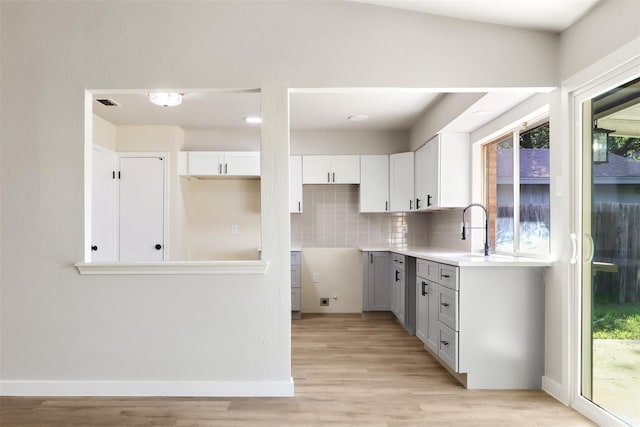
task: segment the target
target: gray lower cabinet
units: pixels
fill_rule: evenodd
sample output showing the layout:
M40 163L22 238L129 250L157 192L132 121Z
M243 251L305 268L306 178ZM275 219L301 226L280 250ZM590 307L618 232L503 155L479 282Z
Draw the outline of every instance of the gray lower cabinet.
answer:
M291 254L291 311L295 312L299 312L301 309L301 251L292 251Z
M409 334L414 335L416 324L416 285L415 258L395 253L391 253L391 311Z
M430 261L422 260L418 259L416 265L417 274L416 281L416 336L431 350L437 354L440 343L440 331L438 318L439 308L439 283L432 281L437 279L438 273L432 273L438 269L438 264Z
M368 251L363 253L363 311L390 311L390 290L388 281L390 264L390 256L389 252Z
M541 268L497 266L490 267L456 266L418 259L416 281L416 336L424 342L426 348L454 373L465 374L459 378L468 389L539 389L544 371L544 283Z

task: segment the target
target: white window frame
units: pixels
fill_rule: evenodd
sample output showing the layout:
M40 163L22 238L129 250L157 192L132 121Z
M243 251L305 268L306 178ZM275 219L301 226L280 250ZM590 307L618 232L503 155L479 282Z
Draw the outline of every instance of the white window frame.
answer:
M547 250L545 254L525 252L521 251L520 246L520 160L519 152L520 148L519 142L520 134L527 131L546 124L550 124L550 117L548 111L543 114L534 116L531 120L523 120L519 126L512 126L508 127L481 143L482 175L482 200L487 206L488 190L486 186L487 167L485 155L485 146L500 141L505 140L511 134L513 149L513 246L513 251L499 251L494 249L496 254L516 256L525 256L531 258L540 258L547 259L550 253L551 231L551 224L549 224L549 237ZM549 191L551 191L551 184L549 184ZM490 240L489 235L486 240Z

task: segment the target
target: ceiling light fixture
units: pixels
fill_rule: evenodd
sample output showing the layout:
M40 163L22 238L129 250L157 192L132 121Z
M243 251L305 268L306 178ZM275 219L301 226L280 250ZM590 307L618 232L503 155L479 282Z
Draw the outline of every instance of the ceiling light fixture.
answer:
M245 122L251 124L258 124L262 123L262 121L261 117L253 116L248 116L250 117L245 117Z
M357 114L359 115L354 115L348 116L348 120L356 122L368 120L369 116L362 114Z
M148 94L150 102L156 105L167 107L180 105L182 102L182 98L183 94L175 92L153 92Z

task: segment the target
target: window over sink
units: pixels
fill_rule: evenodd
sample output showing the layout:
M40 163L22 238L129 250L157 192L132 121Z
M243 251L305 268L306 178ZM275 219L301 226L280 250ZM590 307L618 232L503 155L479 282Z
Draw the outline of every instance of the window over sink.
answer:
M547 117L511 130L484 145L483 149L485 202L489 213L489 243L492 252L500 253L534 255L549 255L550 221L550 153L549 122Z

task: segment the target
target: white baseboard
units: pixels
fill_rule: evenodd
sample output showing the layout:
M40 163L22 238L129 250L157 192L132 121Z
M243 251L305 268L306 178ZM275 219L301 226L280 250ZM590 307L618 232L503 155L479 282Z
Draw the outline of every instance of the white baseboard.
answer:
M542 376L542 390L549 394L556 399L562 403L568 406L570 403L570 401L567 390L559 383L549 378L550 377Z
M290 397L294 395L294 381L291 377L288 381L192 381L174 382L152 381L0 381L0 396L139 396L188 397Z

